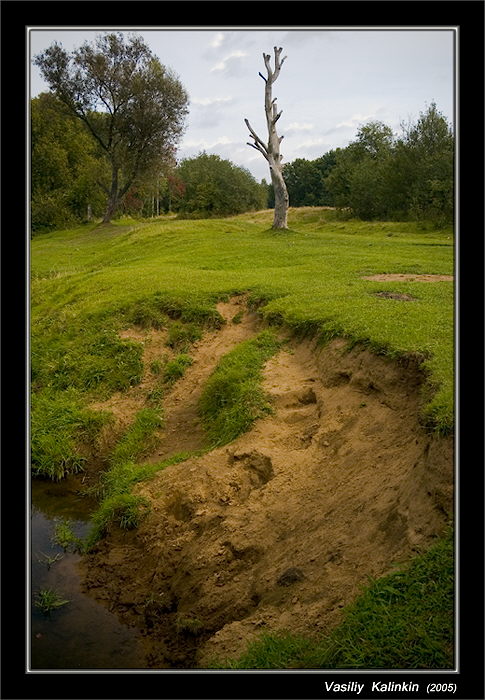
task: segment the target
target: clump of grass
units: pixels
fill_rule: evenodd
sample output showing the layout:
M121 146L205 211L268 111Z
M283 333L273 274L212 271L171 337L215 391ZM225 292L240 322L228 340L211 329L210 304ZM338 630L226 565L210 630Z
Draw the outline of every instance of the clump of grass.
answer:
M147 394L146 401L155 406L159 406L165 394L165 390L163 386L156 386Z
M273 331L264 331L254 338L240 344L222 358L206 385L200 400L199 409L211 446L226 444L248 430L256 419L269 412L270 407L260 386L262 369L266 361L281 347Z
M451 529L428 552L417 557L405 568L371 582L354 603L345 610L343 622L327 637L311 640L293 636L289 633L262 635L238 660L212 665L217 668L349 668L420 669L453 668L454 604L454 566L453 533Z
M143 328L149 328L160 329L165 327L169 320L167 315L161 308L157 298L153 297L147 297L142 299L138 300L125 311L125 317L127 324L139 326Z
M163 421L159 410L147 407L138 412L133 423L113 450L110 461L113 466L134 461L156 444L155 430L163 425Z
M151 362L150 366L150 370L153 375L157 376L161 374L163 367L163 363L159 360L155 360Z
M110 468L102 474L96 490L101 500L100 506L91 517L91 528L85 541L84 547L88 549L103 536L112 524L117 525L122 529L132 529L138 526L142 519L148 513L148 504L145 499L131 494L129 490L132 485L154 470L154 465L138 466L136 462L146 451L154 447L156 440L155 432L163 423L159 411L151 408L145 408L138 412L132 424L113 450L110 460Z
M176 627L177 633L181 633L189 635L196 636L200 634L204 629L204 624L199 618L192 616L188 615L178 614L176 621Z
M175 319L184 324L194 324L199 327L220 328L225 322L223 318L217 310L212 305L219 295L212 294L209 298L201 296L197 293L189 299L184 295L180 298L168 296L166 292L155 292L154 297L161 310L165 312L170 319Z
M55 524L54 530L53 541L64 549L64 551L77 551L82 549L83 544L82 539L76 536L73 530L71 522L65 519L62 519Z
M130 530L138 527L142 520L149 513L149 506L147 501L143 497L128 493L116 493L103 500L99 508L93 515L91 519L91 528L85 542L85 546L87 550L95 544L102 536L106 534L111 526L116 525L125 530Z
M193 323L184 323L176 321L170 325L167 343L168 346L175 350L179 350L184 353L188 350L193 343L201 338L202 332L201 327Z
M95 412L82 407L80 400L74 393L45 391L33 396L31 406L31 469L33 475L59 481L67 475L83 471L86 458L81 452L81 445L92 446L96 437L101 429L111 418L107 412Z
M34 599L34 605L38 608L45 614L50 614L50 612L63 606L69 603L70 601L61 597L61 595L56 591L52 589L41 589L36 595Z
M187 368L192 365L193 361L189 355L183 353L167 363L164 369L163 376L164 382L167 384L172 384L183 376Z

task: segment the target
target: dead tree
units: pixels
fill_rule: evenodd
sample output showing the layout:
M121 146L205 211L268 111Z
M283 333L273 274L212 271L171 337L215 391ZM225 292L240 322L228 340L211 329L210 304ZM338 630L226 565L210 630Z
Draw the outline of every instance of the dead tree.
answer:
M263 54L264 61L267 72L267 77L259 73L265 82L265 109L268 132L268 143L266 144L259 138L249 123L248 119L244 119L254 143L248 142L248 144L260 152L268 162L275 196L274 216L273 229L287 229L287 212L289 204L289 198L282 172L282 157L279 146L284 136L278 137L276 130L276 124L282 113L277 111L276 98L272 98L272 86L278 77L283 63L286 57L280 60L282 48L274 47L274 70L270 69L270 54Z

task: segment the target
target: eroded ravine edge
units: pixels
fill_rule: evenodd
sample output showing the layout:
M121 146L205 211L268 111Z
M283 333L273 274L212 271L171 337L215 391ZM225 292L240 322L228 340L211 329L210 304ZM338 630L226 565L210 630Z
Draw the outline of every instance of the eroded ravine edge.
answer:
M84 560L85 587L97 598L105 601L123 620L142 629L147 649L147 667L208 667L212 659L238 656L262 631L286 630L307 636L323 634L338 623L343 607L353 600L367 577L386 574L394 563L408 560L442 533L451 516L453 480L453 440L428 434L419 423L421 372L412 362L406 367L356 346L349 353L346 342L336 339L322 348L314 341L292 342L266 365L265 388L272 399L274 414L256 422L252 430L231 444L170 467L135 489L151 503L150 513L135 532L112 531ZM213 352L212 359L260 327L256 316L239 324L226 324L227 338L215 349L221 330L203 338L193 355ZM192 377L188 373L173 392L173 408L184 401L184 381L196 392L196 360ZM234 308L226 307L226 321Z

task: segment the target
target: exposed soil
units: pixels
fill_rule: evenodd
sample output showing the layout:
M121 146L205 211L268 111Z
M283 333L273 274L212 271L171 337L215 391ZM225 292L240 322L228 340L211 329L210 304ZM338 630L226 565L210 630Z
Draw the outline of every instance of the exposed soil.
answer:
M131 624L140 627L145 637L148 668L209 668L212 660L236 657L263 631L288 630L308 637L325 634L341 620L342 608L353 600L371 576L379 577L426 548L442 533L453 512L453 441L427 434L419 424L420 387L424 379L413 357L399 364L355 346L349 353L343 339L319 349L314 342L290 340L283 350L266 364L263 384L272 401L275 413L256 422L251 431L229 444L162 470L153 480L139 484L136 490L151 502L150 513L135 532L112 531L82 563L86 589ZM173 454L205 446L196 408L202 385L224 353L262 328L257 316L246 312L242 296L217 307L227 321L221 330L207 334L190 352L194 363L166 397L164 407L167 422L156 453L146 457L146 461L161 460ZM143 386L108 402L123 421L146 390ZM162 352L163 334L145 333L147 353ZM241 324L231 323L235 313L245 310Z
M383 298L388 298L396 300L405 301L413 301L417 299L411 295L385 291L377 292L374 295Z
M364 276L362 279L373 281L406 281L429 282L449 281L453 281L454 276L450 275L426 274L409 274L394 273L390 274L378 274L370 276Z

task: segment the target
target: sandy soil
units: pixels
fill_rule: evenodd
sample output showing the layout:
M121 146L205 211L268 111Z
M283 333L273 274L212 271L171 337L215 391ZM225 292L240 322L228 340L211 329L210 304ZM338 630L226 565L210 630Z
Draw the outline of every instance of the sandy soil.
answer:
M426 434L417 420L423 377L412 357L401 365L357 347L348 352L344 341L337 340L321 349L311 342L291 342L266 364L264 385L273 403L274 413L256 422L252 430L232 443L163 470L151 481L138 484L137 491L151 502L151 512L134 532L112 531L82 563L86 589L129 624L139 626L146 640L147 668L209 668L212 660L236 657L263 631L287 630L308 636L324 634L340 621L343 606L352 601L371 576L381 576L426 548L443 532L453 510L453 441ZM194 363L165 399L166 424L156 453L145 457L151 462L188 449L200 449L205 443L195 408L203 383L224 353L262 328L256 315L245 311L241 325L231 323L232 316L245 308L242 296L218 307L227 322L222 329L206 335L191 351ZM123 414L123 399L120 395L111 406ZM158 344L154 332L148 345ZM125 410L132 410L128 395Z
M390 274L378 274L370 276L364 276L363 279L373 281L417 281L426 282L449 281L453 281L455 276L449 275L425 274L414 274L392 273Z

